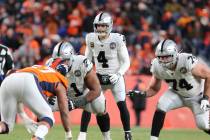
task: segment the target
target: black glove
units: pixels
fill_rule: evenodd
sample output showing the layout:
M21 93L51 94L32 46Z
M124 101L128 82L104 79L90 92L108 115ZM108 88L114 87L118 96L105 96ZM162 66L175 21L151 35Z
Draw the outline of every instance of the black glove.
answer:
M55 105L56 99L57 101L56 96L52 96L48 98L47 102L51 105Z
M88 103L85 97L80 97L82 98L78 98L72 99L73 98L68 98L68 102L69 110L70 111L77 108L81 107L87 104Z
M136 95L146 97L146 92L145 91L133 90L129 90L127 94L125 94L131 97L138 96Z

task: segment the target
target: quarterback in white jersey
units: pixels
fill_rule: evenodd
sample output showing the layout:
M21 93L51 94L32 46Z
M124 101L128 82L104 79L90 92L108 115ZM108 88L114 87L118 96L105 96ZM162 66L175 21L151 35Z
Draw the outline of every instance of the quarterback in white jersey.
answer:
M145 96L149 97L153 96L159 92L161 85L161 81L164 80L169 84L169 88L160 98L158 102L157 108L154 115L153 120L150 140L158 140L159 134L163 126L164 121L166 112L175 109L183 107L187 107L191 110L193 114L198 128L205 131L206 133L210 134L209 106L210 86L210 69L204 64L198 61L196 57L191 54L183 53L178 53L176 45L174 41L166 39L160 42L157 47L155 52L156 58L152 62L151 70L152 74L152 78L149 85L148 89L144 92Z
M98 35L95 33L88 33L86 37L86 42L87 48L85 54L91 61L93 56L96 67L96 72L102 75L113 74L117 73L123 76L128 69L130 65L129 57L125 41L125 36L118 33L110 33L109 37L107 39L103 40L99 40Z
M120 112L122 122L125 133L125 140L130 140L132 139L130 127L130 118L128 110L126 105L125 98L126 93L125 88L125 82L123 76L130 66L130 62L125 39L124 35L117 33L111 33L113 23L111 15L105 12L101 12L96 16L93 24L94 28L94 32L86 35L86 45L85 56L91 60L93 57L96 68L96 72L100 82L103 91L110 89L112 92ZM85 125L81 126L81 132L86 132L87 130ZM82 120L84 120L83 118L89 114L83 112ZM85 131L82 131L82 128L84 128Z

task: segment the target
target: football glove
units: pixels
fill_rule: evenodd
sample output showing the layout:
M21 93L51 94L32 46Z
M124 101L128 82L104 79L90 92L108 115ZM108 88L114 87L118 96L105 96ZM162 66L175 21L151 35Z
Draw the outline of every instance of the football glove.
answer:
M48 103L51 105L55 105L56 100L57 100L56 96L52 96L48 98Z
M74 98L76 99L68 98L68 102L69 110L70 111L74 109L79 108L87 104L88 103L85 97L82 97L78 98Z
M205 112L209 110L209 108L210 104L208 99L210 98L206 95L205 94L201 100L201 102L200 106L201 110L203 110Z
M127 94L125 94L131 97L137 96L137 95L146 97L146 91L133 90L129 90Z
M58 103L57 98L57 96L52 96L48 98L47 101L53 112L58 111L59 111Z
M109 79L112 84L116 84L121 76L121 74L117 73L115 74L109 74L110 78Z

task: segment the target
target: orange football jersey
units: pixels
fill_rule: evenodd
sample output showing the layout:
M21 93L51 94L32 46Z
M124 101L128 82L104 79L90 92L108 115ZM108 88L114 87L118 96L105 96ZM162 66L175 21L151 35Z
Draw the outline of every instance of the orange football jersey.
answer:
M40 85L42 89L41 89L43 94L49 97L55 95L55 88L59 82L63 84L66 89L67 89L68 83L67 79L61 74L52 68L42 65L36 65L29 67L18 70L17 72L26 72L33 73L38 79L39 85Z

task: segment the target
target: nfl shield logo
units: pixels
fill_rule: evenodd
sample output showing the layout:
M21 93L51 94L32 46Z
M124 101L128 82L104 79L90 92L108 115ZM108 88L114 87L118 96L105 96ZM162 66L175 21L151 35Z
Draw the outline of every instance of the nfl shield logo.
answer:
M111 43L110 44L110 49L115 49L116 48L116 44L117 43L113 42Z
M80 77L81 75L81 71L80 70L76 70L74 73L76 77Z
M180 72L184 74L187 73L187 69L185 67L181 67L180 70Z

